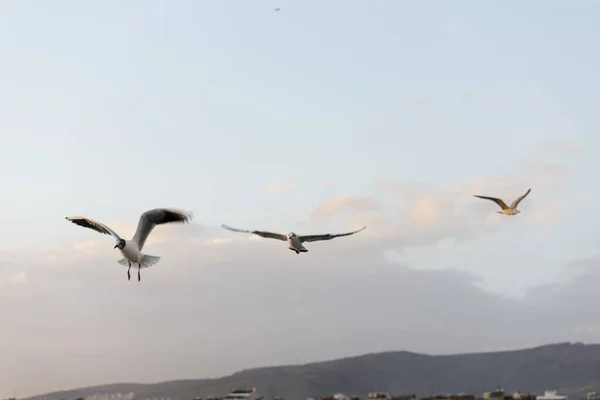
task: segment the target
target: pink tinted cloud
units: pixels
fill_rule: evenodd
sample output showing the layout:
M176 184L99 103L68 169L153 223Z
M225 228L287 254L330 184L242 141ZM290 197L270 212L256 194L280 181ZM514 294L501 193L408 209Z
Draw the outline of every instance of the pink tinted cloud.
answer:
M311 220L322 223L333 217L344 216L350 225L367 224L368 228L363 237L376 236L391 242L410 244L427 244L446 239L460 240L501 229L504 216L497 215L498 206L492 202L473 198L474 194L503 198L508 204L531 187L533 192L519 205L523 213L518 220L550 225L558 220L564 210L559 202L544 194L565 189L572 169L559 163L549 163L529 157L515 176L495 177L475 176L458 185L446 186L423 182L394 182L385 178L378 179L374 187L374 192L367 196L340 196L321 202L311 215ZM568 151L576 153L575 147L564 146Z
M381 205L378 199L370 197L357 197L346 195L338 196L323 202L312 212L311 217L319 221L333 214L348 210L359 211L371 211L379 209Z
M265 189L265 192L270 195L292 195L296 193L296 185L291 182L287 181L279 181L271 184Z

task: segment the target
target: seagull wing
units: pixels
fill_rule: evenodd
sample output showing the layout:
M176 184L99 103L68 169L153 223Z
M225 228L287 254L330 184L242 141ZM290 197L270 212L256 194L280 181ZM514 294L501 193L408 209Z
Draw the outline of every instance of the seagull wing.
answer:
M163 208L159 208L145 211L140 217L136 232L132 239L137 244L140 251L143 247L147 238L157 224L158 225L169 223L186 223L190 221L192 217L191 213L180 210Z
M504 202L503 200L497 198L484 196L474 195L474 197L479 197L477 198L485 199L493 201L497 204L504 210L509 208Z
M71 217L64 217L68 220L80 226L95 230L100 233L105 234L111 235L117 239L117 240L121 239L119 235L111 229L105 225L99 222L84 217L78 216L73 216Z
M264 231L256 231L243 230L230 227L224 224L221 224L222 228L232 231L236 232L245 233L249 233L257 235L262 237L280 240L283 241L287 241L287 235L283 234Z
M355 231L345 233L335 234L310 235L305 235L299 236L300 241L303 242L312 242L317 241L330 240L337 237L347 236L352 235L366 229L366 226L363 227Z
M521 201L530 193L531 189L530 187L527 192L520 197L515 200L511 205L512 210L513 209L517 209L516 208Z

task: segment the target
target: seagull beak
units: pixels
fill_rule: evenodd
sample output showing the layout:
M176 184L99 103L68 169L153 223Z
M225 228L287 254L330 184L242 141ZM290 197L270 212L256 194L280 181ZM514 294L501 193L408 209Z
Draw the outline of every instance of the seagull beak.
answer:
M118 244L117 244L112 248L114 249L118 247Z

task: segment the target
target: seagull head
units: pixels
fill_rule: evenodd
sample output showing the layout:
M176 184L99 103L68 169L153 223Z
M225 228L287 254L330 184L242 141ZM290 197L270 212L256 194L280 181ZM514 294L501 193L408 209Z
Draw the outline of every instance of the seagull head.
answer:
M123 249L125 246L125 240L123 239L119 239L115 245L114 248L116 248Z
M289 239L297 237L295 236L297 235L293 232L289 232L291 233L288 233L287 238Z

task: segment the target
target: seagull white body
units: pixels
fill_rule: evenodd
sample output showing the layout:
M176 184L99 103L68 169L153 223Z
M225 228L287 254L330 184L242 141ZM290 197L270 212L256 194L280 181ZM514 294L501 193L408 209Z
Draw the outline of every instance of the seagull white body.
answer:
M230 227L224 224L220 225L225 229L236 232L247 233L251 233L262 237L280 240L287 242L290 250L295 251L297 255L302 252L309 252L303 245L304 242L310 242L328 240L338 237L352 235L366 229L366 225L358 230L350 232L338 234L301 235L298 235L293 232L287 234L276 233L264 231L256 231L242 230Z
M123 239L115 232L107 226L101 223L85 217L66 217L66 219L80 226L92 229L100 233L112 235L117 241L114 248L118 248L123 258L117 261L121 265L128 266L128 279L130 279L130 273L131 263L138 264L138 281L141 280L140 269L150 267L158 263L161 257L149 255L142 253L143 247L147 238L156 225L168 223L188 223L191 219L191 214L183 211L172 209L161 208L147 211L143 213L140 217L137 229L132 239L128 240Z
M296 235L296 234L292 232L288 234L287 241L289 245L289 249L292 250L296 251L297 255L300 252L308 252L308 250L304 247L300 238L300 237Z
M126 260L137 263L141 263L144 256L139 248L137 243L136 243L131 240L125 240L125 246L123 249L119 249L120 252Z
M531 189L529 189L526 193L514 200L510 207L506 205L504 201L498 198L490 197L486 196L474 195L476 197L484 199L493 201L501 207L501 211L497 211L498 213L511 216L521 213L517 208L517 207L522 200L530 193Z

